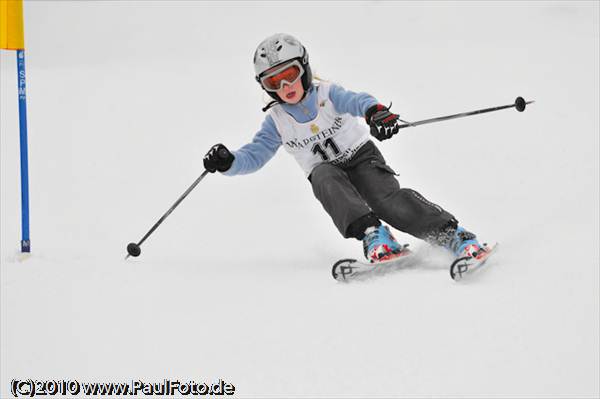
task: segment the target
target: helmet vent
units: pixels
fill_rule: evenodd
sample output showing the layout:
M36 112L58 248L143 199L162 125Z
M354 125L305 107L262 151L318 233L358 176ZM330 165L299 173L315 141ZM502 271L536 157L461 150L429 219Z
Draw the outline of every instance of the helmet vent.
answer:
M277 51L280 51L282 49L282 45L280 45L277 47Z

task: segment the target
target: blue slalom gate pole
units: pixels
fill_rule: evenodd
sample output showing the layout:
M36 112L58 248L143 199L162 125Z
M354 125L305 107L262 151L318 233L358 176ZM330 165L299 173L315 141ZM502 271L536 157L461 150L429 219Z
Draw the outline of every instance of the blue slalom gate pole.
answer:
M31 250L29 224L29 200L28 177L28 156L27 133L26 89L25 58L24 50L17 50L18 82L19 108L20 144L21 187L21 212L22 230L21 253L29 253Z

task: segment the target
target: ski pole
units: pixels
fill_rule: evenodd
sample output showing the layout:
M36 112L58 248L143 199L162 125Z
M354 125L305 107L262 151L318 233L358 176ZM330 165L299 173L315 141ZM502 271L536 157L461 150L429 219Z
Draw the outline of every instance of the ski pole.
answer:
M409 127L414 127L425 124L453 119L495 111L515 107L519 112L523 112L525 109L527 104L533 103L535 101L525 101L523 97L517 97L514 104L506 105L483 109L467 112L433 118L423 120L414 122L410 122L401 120L405 124L398 125L398 129Z
M202 180L209 172L208 170L205 170L192 184L177 200L168 210L152 227L142 238L137 244L132 242L127 245L127 249L128 255L124 258L127 259L131 256L136 257L141 254L141 250L140 246L158 227L172 212ZM226 149L222 149L218 152L218 156L223 159L227 157L228 154Z

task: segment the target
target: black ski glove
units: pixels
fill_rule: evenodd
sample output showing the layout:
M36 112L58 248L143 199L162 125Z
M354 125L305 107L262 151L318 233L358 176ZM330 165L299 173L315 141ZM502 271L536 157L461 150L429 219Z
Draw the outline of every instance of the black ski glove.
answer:
M234 155L222 144L216 144L208 151L203 160L204 165L205 169L212 173L216 171L224 172L229 170L234 160Z
M376 104L367 109L365 116L366 121L370 128L371 135L381 141L391 138L395 134L399 131L398 121L399 115L390 112L389 108L381 104Z

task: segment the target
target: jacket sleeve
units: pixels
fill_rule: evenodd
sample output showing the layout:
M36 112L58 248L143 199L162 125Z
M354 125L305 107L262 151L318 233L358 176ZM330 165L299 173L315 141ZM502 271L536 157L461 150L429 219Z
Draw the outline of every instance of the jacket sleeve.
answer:
M372 106L377 104L378 102L374 97L367 93L362 92L358 93L347 90L340 86L331 83L329 91L329 97L335 109L339 113L348 113L357 117L364 117L367 109Z
M232 152L235 158L233 163L230 169L222 174L230 176L253 173L265 165L275 154L282 143L281 137L271 116L267 116L263 122L260 130L255 135L251 143L245 145L236 151Z

